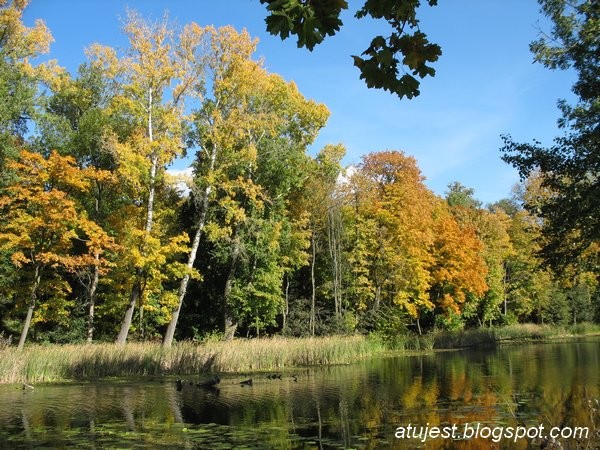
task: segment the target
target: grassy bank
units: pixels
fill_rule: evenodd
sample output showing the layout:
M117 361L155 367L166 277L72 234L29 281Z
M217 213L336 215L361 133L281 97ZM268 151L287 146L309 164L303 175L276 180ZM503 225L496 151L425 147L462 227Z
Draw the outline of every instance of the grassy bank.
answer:
M588 324L566 327L520 324L497 328L483 328L451 332L439 332L422 336L412 335L401 335L386 339L362 336L302 338L241 339L228 342L210 342L202 343L182 342L165 351L158 343L130 343L124 346L104 343L75 345L32 345L19 352L13 347L0 348L0 383L32 383L119 377L179 375L190 375L214 372L239 372L281 370L292 367L351 363L362 358L384 355L393 349L396 353L474 347L485 347L528 341L551 340L586 335L600 334L600 325Z
M491 346L529 341L538 341L564 339L580 336L600 334L600 324L583 323L576 325L564 327L554 325L520 324L491 328L481 328L449 332L439 332L428 338L432 343L434 349L446 349Z
M505 344L512 344L529 341L547 341L561 339L567 339L580 336L600 335L600 324L584 323L572 326L567 326L528 324L518 324L500 327L484 327L472 329L452 331L440 331L425 334L421 336L414 334L405 334L380 336L379 339L383 341L388 349L400 352L416 352L477 347L492 347Z
M124 346L109 344L29 346L17 353L14 346L0 351L0 383L28 383L92 379L108 377L187 375L211 372L233 372L279 370L292 367L303 366L352 363L358 359L385 353L385 348L379 341L362 336L347 337L287 338L278 337L265 339L237 340L226 342L211 342L199 344L188 342L178 343L168 350L163 350L159 343L130 343Z

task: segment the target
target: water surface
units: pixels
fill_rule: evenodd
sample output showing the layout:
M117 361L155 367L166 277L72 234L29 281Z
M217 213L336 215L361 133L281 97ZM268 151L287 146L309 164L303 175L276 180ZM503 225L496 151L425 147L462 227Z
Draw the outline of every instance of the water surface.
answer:
M211 448L319 449L324 448L416 448L439 449L539 448L544 443L536 437L519 439L463 438L464 424L491 428L508 427L558 427L568 431L570 427L589 427L588 439L559 439L563 448L597 448L600 444L596 434L600 419L595 401L600 398L600 339L590 338L569 342L510 346L486 350L465 350L417 356L373 359L346 366L310 368L281 373L281 379L267 379L266 374L224 375L218 389L197 388L196 383L209 377L188 376L182 389L178 390L174 379L119 380L35 386L34 391L12 386L0 386L0 448ZM400 439L395 436L400 426L406 430L409 424L414 427L456 426L460 433L454 438ZM243 386L238 383L247 378L253 378L253 386Z

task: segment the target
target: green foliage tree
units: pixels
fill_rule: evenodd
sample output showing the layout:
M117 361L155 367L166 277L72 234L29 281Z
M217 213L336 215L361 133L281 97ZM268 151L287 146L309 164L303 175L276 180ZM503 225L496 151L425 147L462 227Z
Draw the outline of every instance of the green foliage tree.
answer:
M466 187L459 182L453 182L448 185L448 189L445 193L445 197L447 202L450 207L458 207L476 209L482 207L481 202L474 198L474 193L475 193L474 189Z
M598 267L598 244L600 237L600 129L598 125L600 121L600 40L600 16L598 2L586 0L572 2L564 0L540 0L542 12L553 21L553 28L549 35L544 33L530 47L537 61L552 69L572 69L578 75L572 89L577 98L576 104L570 105L564 100L558 102L562 115L558 125L565 130L564 136L556 138L552 147L544 147L538 142L527 144L514 142L510 136L504 136L503 159L518 169L522 179L526 179L537 171L541 174L543 187L551 191L551 195L542 198L540 202L525 204L526 208L543 220L542 232L546 238L541 251L545 259L555 270L560 271L569 263L575 263L590 247L594 247L591 263L597 273Z
M302 197L304 209L308 214L308 230L310 234L310 303L309 324L308 328L311 335L315 335L317 324L317 298L323 289L327 291L327 295L333 297L335 315L339 317L341 313L341 276L339 256L340 243L335 241L335 236L340 236L333 221L339 206L339 201L336 197L337 182L341 172L341 160L345 153L345 148L340 145L328 145L321 149L307 169L307 176ZM324 278L331 281L331 289L325 288L324 283L319 283L319 278ZM319 277L320 268L332 276ZM326 249L328 245L330 250L329 255Z
M419 28L417 11L421 4L421 0L366 0L363 6L355 13L355 17L360 19L368 16L374 19L386 21L393 31L386 37L379 35L373 38L368 48L362 52L361 56L353 56L354 64L360 71L360 78L364 80L368 87L387 90L401 98L418 96L420 83L416 76L422 78L435 75L435 70L429 64L435 62L441 54L440 46L429 42L426 35ZM269 14L266 19L267 31L286 40L290 34L298 36L297 45L311 50L325 39L326 35L333 36L343 24L339 14L348 7L348 2L344 0L315 0L308 2L297 0L261 0L267 7ZM436 5L438 0L427 0L430 6ZM405 68L409 69L410 73L406 72Z

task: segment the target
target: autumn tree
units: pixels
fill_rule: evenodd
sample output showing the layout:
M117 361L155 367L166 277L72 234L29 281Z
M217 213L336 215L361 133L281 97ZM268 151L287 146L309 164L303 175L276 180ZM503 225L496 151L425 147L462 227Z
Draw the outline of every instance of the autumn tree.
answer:
M433 262L431 250L434 243L433 227L434 209L434 195L423 183L424 179L414 159L396 151L385 151L366 155L355 176L353 183L358 190L350 191L356 200L355 210L360 219L356 224L356 235L351 238L365 248L364 259L351 259L351 270L360 275L361 285L359 291L368 304L360 303L356 307L377 309L383 303L399 308L418 321L422 312L429 310L434 306L429 297L431 282L429 268ZM369 268L369 273L361 273L360 266ZM359 242L364 239L368 240L364 243ZM370 278L371 283L365 281Z
M476 319L480 325L486 323L491 324L493 320L498 319L501 312L501 304L505 299L505 266L506 260L512 249L509 236L507 230L510 225L510 218L501 210L490 210L482 208L481 203L474 196L474 190L466 187L457 181L449 184L446 193L446 200L451 212L462 228L472 230L480 244L479 256L483 258L484 266L482 272L485 276L486 288L477 295L473 294L470 300L463 311L463 319Z
M17 181L4 189L0 198L0 207L3 217L0 226L0 249L10 252L12 262L16 268L24 271L23 275L28 279L28 298L23 302L28 309L19 342L19 350L24 345L36 307L47 313L51 311L65 318L66 296L71 287L60 275L60 271L73 272L84 266L99 264L94 255L102 253L112 246L112 241L99 226L87 218L70 194L88 189L94 174L76 167L72 158L59 156L55 151L46 159L41 155L22 150L18 161L11 161L8 167L16 173ZM76 251L77 242L84 242L84 251ZM43 312L34 319L40 321L47 320Z
M191 185L193 205L195 211L194 236L187 260L187 267L191 269L194 265L208 216L209 203L215 194L215 187L228 189L225 185L231 181L223 169L234 162L233 135L243 127L236 114L235 102L244 100L236 97L235 76L240 82L239 72L245 64L249 63L256 44L247 33L238 34L233 28L229 27L218 30L213 27L208 27L205 34L206 44L206 51L203 55L203 70L212 91L210 96L205 85L200 90L203 99L201 108L196 111L193 118L194 128L192 135L194 143L200 147L194 166L195 177ZM172 343L190 278L189 273L181 281L177 295L177 303L163 339L163 345L168 348ZM237 157L244 159L244 150L238 152Z
M113 236L117 235L114 218L120 216L120 209L128 204L123 194L116 172L117 165L115 156L108 144L106 138L114 127L108 108L113 97L117 92L117 88L107 77L104 71L97 65L86 63L81 65L76 78L72 78L68 73L62 72L48 87L44 108L37 112L36 121L38 133L30 138L30 147L44 154L44 149L51 148L62 154L74 157L78 166L96 172L89 189L80 193L78 200L85 209L89 217ZM103 281L100 276L100 267L108 262L101 263L101 254L96 254L93 258L97 261L91 266L79 268L76 277L84 289L87 311L87 338L90 342L94 338L95 316L100 287Z
M505 323L532 321L536 322L551 321L548 311L553 309L555 313L564 306L565 297L560 295L555 274L548 267L544 267L539 252L543 242L543 237L541 233L541 223L539 219L523 208L523 202L535 202L534 198L543 193L541 179L532 176L528 182L519 184L513 188L513 195L511 199L498 202L492 207L498 211L503 211L510 219L507 230L510 240L511 250L505 260L504 289L505 300L503 306L504 319ZM560 308L556 305L552 305L553 302L563 304ZM557 314L552 314L556 318Z
M486 277L488 269L482 256L484 245L477 235L477 229L470 224L457 220L448 207L444 203L440 202L437 207L434 230L435 236L433 248L433 263L430 270L432 278L430 292L431 301L442 316L441 321L450 326L456 326L452 322L452 318L460 316L468 306L467 301L470 296L476 299L483 297L487 290Z
M194 166L195 174L192 192L195 208L195 233L187 264L189 268L193 266L203 233L208 225L207 237L220 249L217 253L226 267L223 306L225 326L229 336L234 333L236 320L254 321L257 327L272 322L275 313L281 310L281 287L285 266L280 244L284 232L293 232L294 225L285 208L290 190L297 189L306 147L315 137L328 114L323 106L304 99L292 83L287 83L278 76L267 72L260 62L251 60L256 44L245 31L239 33L231 27L216 28L206 27L205 34L207 42L203 62L209 91L203 91L202 107L194 113L193 138L199 149ZM177 305L163 341L165 347L171 344L190 277L184 277L180 284ZM292 259L295 249L288 247ZM209 216L211 207L216 213Z
M16 158L23 142L28 128L28 120L33 116L36 104L37 90L37 83L40 77L31 61L36 57L48 52L52 37L48 29L42 20L36 20L34 27L28 27L23 24L23 13L29 2L25 0L1 0L0 5L0 96L1 100L0 105L0 186L9 182L9 173L7 165L7 159Z
M481 322L490 324L494 321L498 321L503 310L503 305L506 300L507 290L506 275L506 265L508 258L514 253L514 247L510 240L509 229L511 225L511 219L503 210L493 209L491 210L482 210L480 214L477 234L484 247L482 255L487 267L486 283L488 288L480 303L479 312Z
M165 167L184 149L183 123L186 99L196 98L203 81L200 61L201 57L202 30L195 24L188 25L178 34L171 28L166 18L156 23L149 23L136 13L130 11L123 29L129 39L129 49L121 56L112 48L95 45L89 50L93 65L100 68L119 85L119 93L112 98L110 107L117 126L112 135L111 145L117 161L119 175L128 188L131 200L139 212L131 222L134 228L126 233L129 242L127 246L136 250L128 252L133 273L129 299L116 342L123 345L127 338L136 305L141 306L139 313L143 314L144 291L153 274L158 275L166 272L161 267L176 254L186 250L187 234L169 235L165 226L155 226L156 217L168 217L156 210L157 196L165 185L164 180ZM181 267L172 273L180 272L183 277L186 271ZM160 276L154 280L160 291ZM161 207L168 208L164 202Z

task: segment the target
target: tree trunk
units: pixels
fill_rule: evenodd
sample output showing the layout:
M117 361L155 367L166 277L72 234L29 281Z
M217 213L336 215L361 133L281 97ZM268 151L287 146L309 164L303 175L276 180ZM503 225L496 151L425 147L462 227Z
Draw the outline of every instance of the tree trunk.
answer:
M240 244L238 239L234 237L234 242L232 251L230 268L225 285L224 292L224 333L223 340L229 341L233 339L238 324L233 320L233 314L230 307L229 298L233 284L236 267L240 249Z
M116 344L125 345L136 305L141 298L142 294L143 274L141 268L136 271L136 279L131 293L129 305L122 320L120 332L116 340ZM153 220L155 193L156 176L158 168L158 156L155 151L150 158L151 162L148 199L147 211L145 228L146 236L150 235L153 225ZM151 145L153 141L153 124L152 120L153 102L152 90L150 89L148 93L148 138ZM144 257L146 251L144 242L141 253Z
M187 273L181 281L178 292L178 305L172 314L172 318L168 326L163 339L163 347L167 348L171 346L173 341L176 328L179 316L186 293L188 284L191 276ZM203 222L196 232L190 253L188 259L187 266L190 270L194 264L201 237L204 224Z
M153 154L151 158L150 185L149 190L147 212L146 223L145 230L147 234L151 234L153 223L154 204L156 187L155 189L156 176L158 168L158 159L157 155Z
M212 190L212 184L206 187L201 200L200 213L196 224L197 228L188 259L187 264L188 269L192 269L196 258L197 252L206 220L210 194ZM174 338L174 334L177 326L179 316L187 290L187 287L190 279L190 275L186 274L180 283L178 294L178 305L173 313L163 339L163 347L167 348L171 346ZM213 172L217 154L217 149L213 147L210 158L209 172Z
M135 283L132 289L130 297L130 302L123 319L119 333L116 340L116 344L120 345L124 345L126 342L130 326L132 322L133 314L137 303L141 294L141 286L138 278ZM137 278L142 277L138 273Z
M309 326L310 332L313 337L315 334L315 329L316 313L315 309L316 307L315 303L316 298L315 273L315 263L316 259L315 236L314 231L311 235L312 258L311 263L311 285L312 289L311 294L311 306Z
M35 267L33 284L31 288L29 305L26 317L18 345L17 350L22 350L26 340L36 302L37 296L37 290L39 286L41 278L40 273L40 267L38 263Z
M503 265L503 273L504 271L503 280L503 313L505 317L507 314L507 300L506 289L508 272L507 270L506 261Z
M145 340L144 318L144 310L142 302L140 302L138 315L139 321L138 329L139 337L140 340L143 341Z
M378 283L376 286L374 303L373 306L373 310L378 310L380 306L381 292L381 287Z
M283 320L282 321L282 329L285 329L287 322L287 316L289 313L289 285L290 287L289 278L289 274L286 274L285 289L285 301L282 313Z
M94 256L96 263L93 270L94 270L93 277L91 283L89 287L88 295L89 301L88 324L87 337L87 342L91 343L93 340L94 326L95 304L97 288L99 280L99 254L97 251Z
M328 214L328 239L331 261L332 265L334 305L335 309L335 315L339 317L342 313L341 288L341 264L339 228L338 227L339 221L336 216L334 207L330 207Z
M151 156L151 162L150 181L148 203L147 211L146 230L147 234L151 232L153 223L153 217L155 190L155 182L158 165L158 155L154 151ZM153 104L152 89L149 90L148 109L148 138L151 145L153 141L153 125L152 118Z

